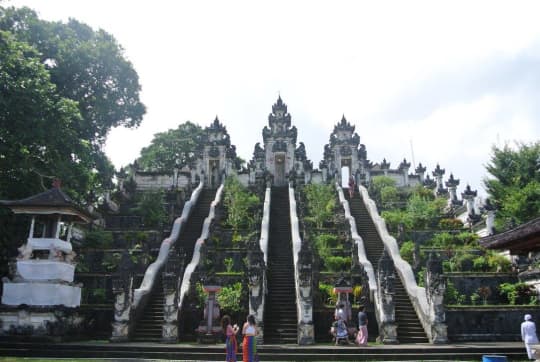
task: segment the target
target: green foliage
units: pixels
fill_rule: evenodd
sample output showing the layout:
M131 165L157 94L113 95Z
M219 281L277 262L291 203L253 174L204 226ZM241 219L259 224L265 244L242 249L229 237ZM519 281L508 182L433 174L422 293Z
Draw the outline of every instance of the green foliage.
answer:
M463 228L463 223L461 220L454 218L444 218L439 221L439 223L438 227L443 230L459 230Z
M337 247L338 240L338 236L331 234L323 233L315 236L314 241L316 249L319 255L322 259L326 259L332 255L331 248Z
M407 206L407 210L412 220L412 227L415 229L425 229L437 224L447 202L444 198L437 198L433 200L414 194L409 200Z
M406 211L397 209L387 210L381 212L381 215L384 219L386 223L389 230L397 230L398 225L402 224L406 229L411 229L413 226L413 222L412 215Z
M395 193L397 196L397 189L395 192L396 186L396 182L392 178L385 176L377 176L373 177L369 186L369 191L370 197L375 201L377 205L383 205L383 190L386 189L384 192L387 200L391 198Z
M102 260L102 264L105 270L109 272L115 271L117 268L120 262L121 258L121 253L117 252L112 253L106 252Z
M507 300L510 305L523 304L527 304L531 302L532 298L536 296L536 293L534 287L530 285L523 282L516 283L503 283L499 285L499 294L507 299Z
M325 266L329 269L327 270L334 272L338 272L350 269L351 265L351 257L333 256L329 256L324 259Z
M414 263L413 262L413 257L414 253L415 245L413 241L406 241L401 245L400 250L400 254L402 258L410 264Z
M460 305L464 304L466 300L466 296L462 294L459 294L459 292L451 281L448 281L447 284L444 295L444 298L445 304L450 305Z
M167 221L168 215L163 204L165 203L163 191L147 191L138 195L138 199L136 205L132 210L135 214L141 216L146 227L158 227Z
M223 287L220 291L217 296L217 300L223 313L226 314L233 314L242 311L244 307L243 307L241 303L242 299L243 287L241 282L237 282L231 285Z
M191 163L195 158L195 152L198 146L199 140L203 132L201 127L188 121L179 125L178 128L155 134L151 144L141 150L141 155L137 161L140 167L144 169L162 171L170 171L176 167L180 168Z
M224 264L226 268L226 271L229 273L233 271L234 262L233 258L225 258L224 260Z
M100 192L111 187L114 168L101 148L111 127L122 126L133 127L139 124L145 111L138 94L140 88L137 75L132 66L123 56L121 48L113 37L102 30L94 31L86 25L72 19L66 23L45 21L38 18L35 12L27 8L0 8L0 87L2 96L0 108L0 178L0 197L18 198L27 196L49 188L52 177L61 179L65 190L77 201L95 202Z
M471 303L473 305L477 305L480 298L480 295L476 292L474 293L472 293L470 297Z
M111 247L113 241L113 237L112 232L108 231L100 230L93 230L86 233L84 241L84 246L88 248L94 248L105 249Z
M484 179L484 184L492 202L498 209L496 216L497 224L499 229L510 220L518 224L526 222L540 216L540 171L539 167L540 153L540 140L530 144L517 143L517 150L506 145L502 148L493 147L490 163L485 167L491 177Z
M304 187L304 191L306 195L307 205L307 215L306 220L312 220L317 228L322 228L324 222L329 220L333 217L336 204L336 196L333 188L331 185L319 184L309 184Z
M252 229L256 222L257 218L257 208L260 203L258 196L250 192L247 188L242 185L236 176L229 176L225 182L223 199L224 204L227 209L227 217L226 221L229 226L236 229L243 228L247 228Z
M337 296L338 295L333 292L334 288L334 286L330 284L319 282L319 292L321 296L321 300L323 304L330 305L335 305L337 302Z

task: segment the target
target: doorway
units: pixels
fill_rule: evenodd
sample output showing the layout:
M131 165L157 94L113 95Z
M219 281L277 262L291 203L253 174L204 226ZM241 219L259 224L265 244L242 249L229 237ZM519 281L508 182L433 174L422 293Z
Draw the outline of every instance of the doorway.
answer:
M285 186L286 184L285 171L285 154L281 153L277 153L274 157L275 173L274 178L274 182L275 186Z

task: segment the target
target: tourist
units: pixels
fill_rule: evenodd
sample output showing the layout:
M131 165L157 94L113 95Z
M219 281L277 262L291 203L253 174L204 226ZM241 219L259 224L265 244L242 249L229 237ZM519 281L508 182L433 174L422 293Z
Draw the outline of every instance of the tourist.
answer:
M341 301L336 307L334 315L334 319L337 321L340 319L346 320L346 315L344 305Z
M236 362L237 346L236 334L238 333L239 329L238 325L231 326L231 319L228 315L224 315L221 321L221 325L224 332L226 336L225 347L226 345L226 362Z
M356 343L360 346L367 346L368 333L367 326L368 322L367 315L365 312L365 308L363 307L359 309L358 316L358 331L356 339Z
M348 334L348 330L347 325L344 319L343 318L339 318L336 323L335 326L335 345L339 345L341 341L343 341L347 344L349 344Z
M532 316L529 314L524 315L524 321L521 325L521 334L522 340L525 344L528 356L529 359L534 360L535 358L532 351L532 344L535 344L539 342L537 337L535 324L532 320Z
M352 199L354 196L356 184L355 183L354 177L351 175L348 182L349 190L350 199Z
M256 337L258 333L256 326L256 321L254 315L248 315L247 320L244 324L242 329L243 339L242 351L243 353L243 362L254 362L258 360L257 355L257 344Z

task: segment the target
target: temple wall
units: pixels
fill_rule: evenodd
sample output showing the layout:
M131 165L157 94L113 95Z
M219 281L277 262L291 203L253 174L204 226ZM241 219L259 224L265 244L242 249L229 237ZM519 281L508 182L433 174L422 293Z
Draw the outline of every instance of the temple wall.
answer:
M163 189L169 189L175 186L174 174L156 173L136 173L134 177L137 186L137 190L142 191L147 191ZM185 174L179 174L177 184L177 188L186 188L189 184L189 177Z

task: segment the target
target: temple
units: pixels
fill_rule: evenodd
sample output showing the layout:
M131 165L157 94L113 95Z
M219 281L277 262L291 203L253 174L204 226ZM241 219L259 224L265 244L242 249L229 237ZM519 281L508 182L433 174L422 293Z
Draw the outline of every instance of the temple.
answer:
M489 202L481 201L469 185L459 194L460 180L436 164L426 176L428 166L420 163L414 168L404 157L393 169L389 160L371 161L356 129L344 116L336 123L322 152L323 157L317 170L307 157L304 142L298 142L298 131L286 104L279 95L262 130L262 140L255 144L252 159L242 168L226 128L217 117L204 130L191 163L171 170L143 170L135 163L117 174L117 189L106 195L99 209L102 229L111 239L99 241L109 249L99 251L81 246L79 252L87 266L75 272L75 255L71 241L73 223L90 223L94 215L74 204L58 185L43 193L21 200L0 202L15 213L31 216L28 238L20 248L10 279L5 279L0 316L4 335L54 335L54 311L60 307L74 310L84 304L87 311L98 305L91 320L71 318L87 326L93 323L92 332L116 342L134 341L172 343L197 340L201 343L216 343L223 332L219 325L220 293L235 295L239 320L248 312L257 318L259 344L312 344L329 338L328 331L336 303L343 306L348 323L354 324L354 308L365 307L370 319L370 333L383 343L423 343L442 344L450 341L491 340L492 332L484 330L461 334L459 312L454 313L443 305L446 283L440 251L430 252L425 265L412 265L399 254L402 241L391 235L380 212L381 207L367 190L377 176L386 176L401 190L425 188L430 196L446 198L446 215L463 228L457 231L473 231L488 238L484 242L488 247L524 251L538 247L538 237L533 233L492 236L494 211ZM329 213L324 220L315 220L307 211L307 185L325 185L332 194ZM133 214L144 194L161 200L168 217L155 223ZM513 314L493 310L491 314L484 311L483 319L513 318ZM242 213L234 209L234 197L249 206ZM354 189L349 190L341 185L350 177L355 180ZM239 181L232 192L225 188L232 179ZM512 335L507 324L501 327L501 336ZM418 283L415 274L424 267L422 284ZM524 231L538 229L536 221ZM89 290L81 300L81 288ZM242 188L246 194L231 195ZM231 222L234 211L240 215Z

